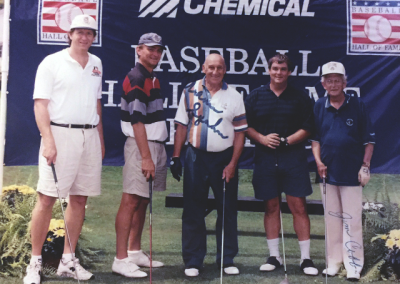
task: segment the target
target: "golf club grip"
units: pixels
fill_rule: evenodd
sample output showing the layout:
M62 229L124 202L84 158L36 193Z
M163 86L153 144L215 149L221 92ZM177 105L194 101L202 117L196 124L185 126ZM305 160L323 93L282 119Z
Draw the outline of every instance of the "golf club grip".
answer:
M55 167L54 163L51 163L51 166L54 179L57 184L58 182L57 175L56 174Z

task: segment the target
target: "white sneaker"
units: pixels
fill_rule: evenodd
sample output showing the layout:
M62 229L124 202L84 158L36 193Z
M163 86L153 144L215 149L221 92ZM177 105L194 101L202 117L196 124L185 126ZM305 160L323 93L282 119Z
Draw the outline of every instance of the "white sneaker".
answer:
M185 275L189 277L197 277L199 274L199 270L196 268L189 268L185 269Z
M224 268L224 273L228 275L237 275L239 274L239 270L238 268L234 266L232 266Z
M133 253L128 253L128 257L130 260L132 262L139 266L144 267L150 267L150 257L147 253L140 250L140 251ZM152 268L163 267L164 265L165 264L159 261L152 260Z
M131 261L129 257L124 259L118 259L115 257L113 262L112 269L113 274L117 274L121 275L125 277L136 278L142 278L147 276L147 273L141 271L137 265Z
M41 270L42 266L40 261L32 264L29 264L26 269L27 274L26 275L23 280L23 283L26 284L40 284L41 280Z
M64 262L63 258L62 260L61 258L60 263L56 274L62 277L68 277L81 280L87 280L94 279L94 275L88 271L83 268L80 264L78 259L76 257L75 260L71 260Z

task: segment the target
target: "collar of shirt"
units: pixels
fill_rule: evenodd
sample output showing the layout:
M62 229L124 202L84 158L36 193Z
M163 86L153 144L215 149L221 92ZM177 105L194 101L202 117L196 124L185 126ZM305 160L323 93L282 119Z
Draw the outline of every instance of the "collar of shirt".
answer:
M202 80L202 84L204 88L204 89L208 91L208 89L206 87L206 76L204 76ZM224 81L222 81L222 88L220 89L225 90L227 90L228 86L228 84Z
M72 58L70 54L68 49L70 48L65 48L63 51L63 55L66 60L80 64L74 59L75 58ZM91 55L88 51L88 60L87 65L90 65L91 61Z
M338 110L340 110L348 104L350 100L351 96L346 94L347 93L344 93L345 97L345 99L343 103ZM332 108L336 110L337 109L333 107L330 102L330 95L328 94L325 105L326 110L327 109Z
M142 64L138 62L139 63L136 63L135 67L138 68L141 73L146 77L152 77L150 78L156 77L155 73L153 72L150 73Z
M270 82L267 82L269 83L264 86L270 93L278 98L283 98L287 96L290 96L291 94L290 89L291 91L291 85L287 84L287 85L284 91L278 96L271 90L270 86Z

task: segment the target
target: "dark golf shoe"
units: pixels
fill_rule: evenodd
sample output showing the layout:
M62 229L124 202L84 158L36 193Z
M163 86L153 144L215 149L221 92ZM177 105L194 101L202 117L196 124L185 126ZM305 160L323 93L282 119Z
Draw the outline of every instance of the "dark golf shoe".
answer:
M282 266L282 261L280 257L271 256L267 259L266 263L260 266L260 271L272 271Z
M314 276L318 275L318 271L313 262L311 259L303 259L300 266L300 270L302 270L305 275Z

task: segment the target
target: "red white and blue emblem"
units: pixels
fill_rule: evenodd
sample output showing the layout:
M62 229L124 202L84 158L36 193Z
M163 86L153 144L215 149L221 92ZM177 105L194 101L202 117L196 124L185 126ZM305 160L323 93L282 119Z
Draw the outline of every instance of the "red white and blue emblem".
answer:
M378 1L374 0L352 1L348 1L348 47L347 54L364 55L400 55L400 0L392 0Z
M64 0L39 0L38 11L38 16L37 39L38 44L68 45L68 32L73 19L78 15L87 14L94 18L98 24L98 32L92 46L101 46L101 16L102 0L82 0L78 1Z

